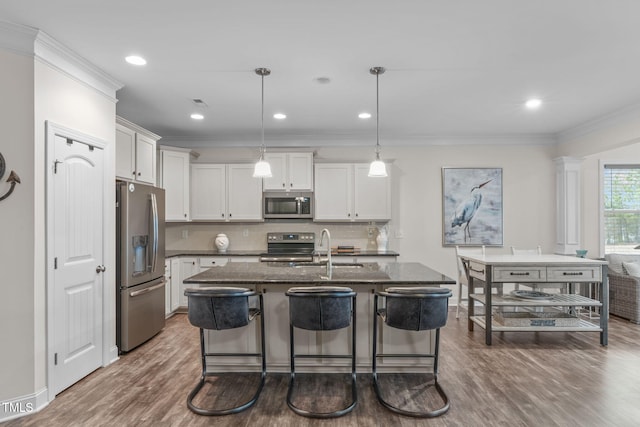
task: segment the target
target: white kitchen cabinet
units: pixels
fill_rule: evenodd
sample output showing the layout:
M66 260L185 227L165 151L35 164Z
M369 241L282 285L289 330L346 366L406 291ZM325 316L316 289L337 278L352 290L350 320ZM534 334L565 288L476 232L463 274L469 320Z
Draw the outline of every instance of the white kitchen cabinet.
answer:
M181 278L180 269L181 267L179 258L171 258L171 278L170 282L171 296L171 304L170 308L171 312L175 312L179 308L180 304Z
M190 150L186 150L163 147L159 150L160 164L160 172L159 181L160 187L165 188L165 221L190 221L190 207L189 203L190 189L190 176L189 172Z
M253 177L253 164L193 164L191 170L192 179L191 186L192 212L190 217L194 220L217 221L240 221L249 222L262 221L262 181Z
M226 220L226 204L227 190L226 165L222 164L191 164L191 220Z
M272 174L272 178L263 178L263 190L268 191L313 191L313 152L303 152L301 153L266 153L265 158L271 166Z
M387 220L391 219L391 192L390 177L383 178L377 177L368 177L369 164L315 164L315 206L314 221L360 221Z
M116 117L116 177L122 179L156 185L156 142L160 137L120 117Z
M180 263L179 272L180 270L179 289L179 306L183 307L187 307L188 303L188 299L184 294L184 290L188 287L192 287L195 285L185 285L183 282L185 279L196 274L200 273L199 267L198 258L192 257L181 257L179 263Z
M165 259L165 270L164 274L165 284L165 315L168 316L172 313L171 306L171 259Z

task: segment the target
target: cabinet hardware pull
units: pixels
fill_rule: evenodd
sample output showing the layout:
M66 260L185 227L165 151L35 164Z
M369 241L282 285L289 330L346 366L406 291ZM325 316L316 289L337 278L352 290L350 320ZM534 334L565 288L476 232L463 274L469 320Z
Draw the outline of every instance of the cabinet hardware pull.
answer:
M469 267L469 270L477 273L484 274L485 272L485 270L484 269L480 270L477 270L472 267Z
M531 273L527 272L510 272L510 275L513 276L527 276Z
M563 272L563 275L566 276L579 276L583 275L583 272Z

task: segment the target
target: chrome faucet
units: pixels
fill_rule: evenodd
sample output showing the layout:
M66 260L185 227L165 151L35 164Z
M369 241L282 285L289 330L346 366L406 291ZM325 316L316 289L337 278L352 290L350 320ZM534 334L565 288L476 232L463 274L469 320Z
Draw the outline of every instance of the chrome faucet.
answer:
M320 246L324 245L323 244L325 233L327 237L327 251L326 278L330 280L332 279L332 269L331 246L331 238L329 230L325 228L321 230Z

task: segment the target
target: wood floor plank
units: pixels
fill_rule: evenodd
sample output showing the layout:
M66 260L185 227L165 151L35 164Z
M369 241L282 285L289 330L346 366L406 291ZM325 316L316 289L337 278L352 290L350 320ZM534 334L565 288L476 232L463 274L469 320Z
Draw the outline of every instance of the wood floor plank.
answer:
M358 374L359 403L352 413L338 419L318 420L303 418L293 413L286 404L288 374L268 374L262 394L254 407L239 414L214 418L195 415L186 407L186 397L198 381L200 368L198 331L189 324L184 313L169 318L165 329L151 341L123 356L114 364L98 370L58 395L50 405L37 413L0 424L7 427L54 426L227 426L231 427L254 426L336 426L340 427L363 426L546 426L636 426L640 417L640 326L611 316L608 347L599 346L598 333L494 333L492 346L484 346L484 331L467 332L466 319L451 316L441 335L440 383L450 398L451 408L447 414L434 419L415 419L391 413L378 403L372 388L370 374ZM331 385L336 392L328 393L327 379L315 378L300 384L301 398L312 405L336 404L349 397L347 383L342 375ZM218 395L218 403L224 404L248 391L254 383L249 379L235 380L227 376L219 376L210 387L210 392ZM399 392L392 397L401 401L404 397L417 395L424 381L418 378L398 375L387 380Z

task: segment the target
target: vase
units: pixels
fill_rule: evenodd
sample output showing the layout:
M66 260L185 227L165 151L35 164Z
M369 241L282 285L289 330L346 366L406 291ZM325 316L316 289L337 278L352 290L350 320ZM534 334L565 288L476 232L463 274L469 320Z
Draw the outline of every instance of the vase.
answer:
M218 234L215 239L214 243L218 251L218 252L225 253L229 245L229 241L228 237L224 234Z

